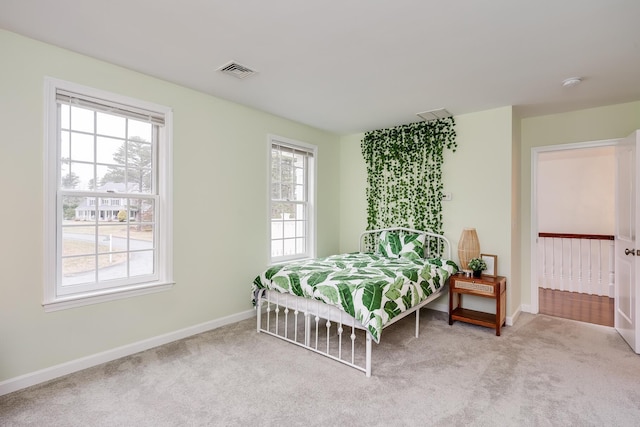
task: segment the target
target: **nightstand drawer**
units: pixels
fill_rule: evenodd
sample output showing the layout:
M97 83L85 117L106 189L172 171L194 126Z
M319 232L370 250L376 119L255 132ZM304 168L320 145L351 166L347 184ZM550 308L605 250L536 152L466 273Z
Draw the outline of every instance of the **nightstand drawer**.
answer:
M484 294L490 297L495 295L495 285L494 285L473 281L472 282L455 280L453 283L453 287L456 289L470 291L476 294Z

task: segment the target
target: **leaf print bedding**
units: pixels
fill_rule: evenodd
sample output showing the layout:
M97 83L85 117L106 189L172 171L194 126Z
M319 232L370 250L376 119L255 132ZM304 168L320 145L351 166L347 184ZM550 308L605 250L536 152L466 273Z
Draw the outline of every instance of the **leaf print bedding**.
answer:
M258 289L268 289L322 301L344 311L359 321L367 328L375 342L379 342L383 326L393 318L441 290L449 276L458 272L457 266L452 260L436 259L427 259L391 258L368 253L353 253L272 266L254 279L252 288L253 302L255 306Z

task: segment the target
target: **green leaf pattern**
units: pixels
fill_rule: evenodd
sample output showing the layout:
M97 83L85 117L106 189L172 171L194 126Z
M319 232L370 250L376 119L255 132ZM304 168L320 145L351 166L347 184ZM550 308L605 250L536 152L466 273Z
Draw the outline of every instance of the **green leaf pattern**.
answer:
M326 258L301 261L270 268L253 280L252 293L255 302L256 291L265 288L318 300L338 308L353 316L368 328L374 340L378 343L384 325L397 315L416 305L441 288L449 276L457 272L457 267L454 261L415 260L404 258L389 258L363 253L335 255Z
M416 260L422 260L424 257L425 234L399 232L401 233L385 231L380 232L378 251L384 256L390 258L397 258L401 257Z

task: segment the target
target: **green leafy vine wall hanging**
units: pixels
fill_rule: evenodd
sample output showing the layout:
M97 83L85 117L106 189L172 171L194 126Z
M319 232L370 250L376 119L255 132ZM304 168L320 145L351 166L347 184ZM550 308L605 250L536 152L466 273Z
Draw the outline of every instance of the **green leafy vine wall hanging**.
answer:
M367 166L367 230L400 226L442 233L442 170L444 149L451 149L454 153L457 147L454 118L447 118L426 122L420 122L384 129L366 132L360 147Z

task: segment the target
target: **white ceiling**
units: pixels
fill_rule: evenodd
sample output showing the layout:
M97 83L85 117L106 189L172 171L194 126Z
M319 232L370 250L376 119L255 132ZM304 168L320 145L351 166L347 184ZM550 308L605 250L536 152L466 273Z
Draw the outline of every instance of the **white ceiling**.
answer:
M523 117L640 100L640 0L232 0L0 0L0 27L24 35L281 116L344 135L418 121L417 112L446 107L454 116L514 104ZM242 80L215 71L232 59L259 73ZM575 76L583 77L583 82L574 88L562 88L562 79Z

